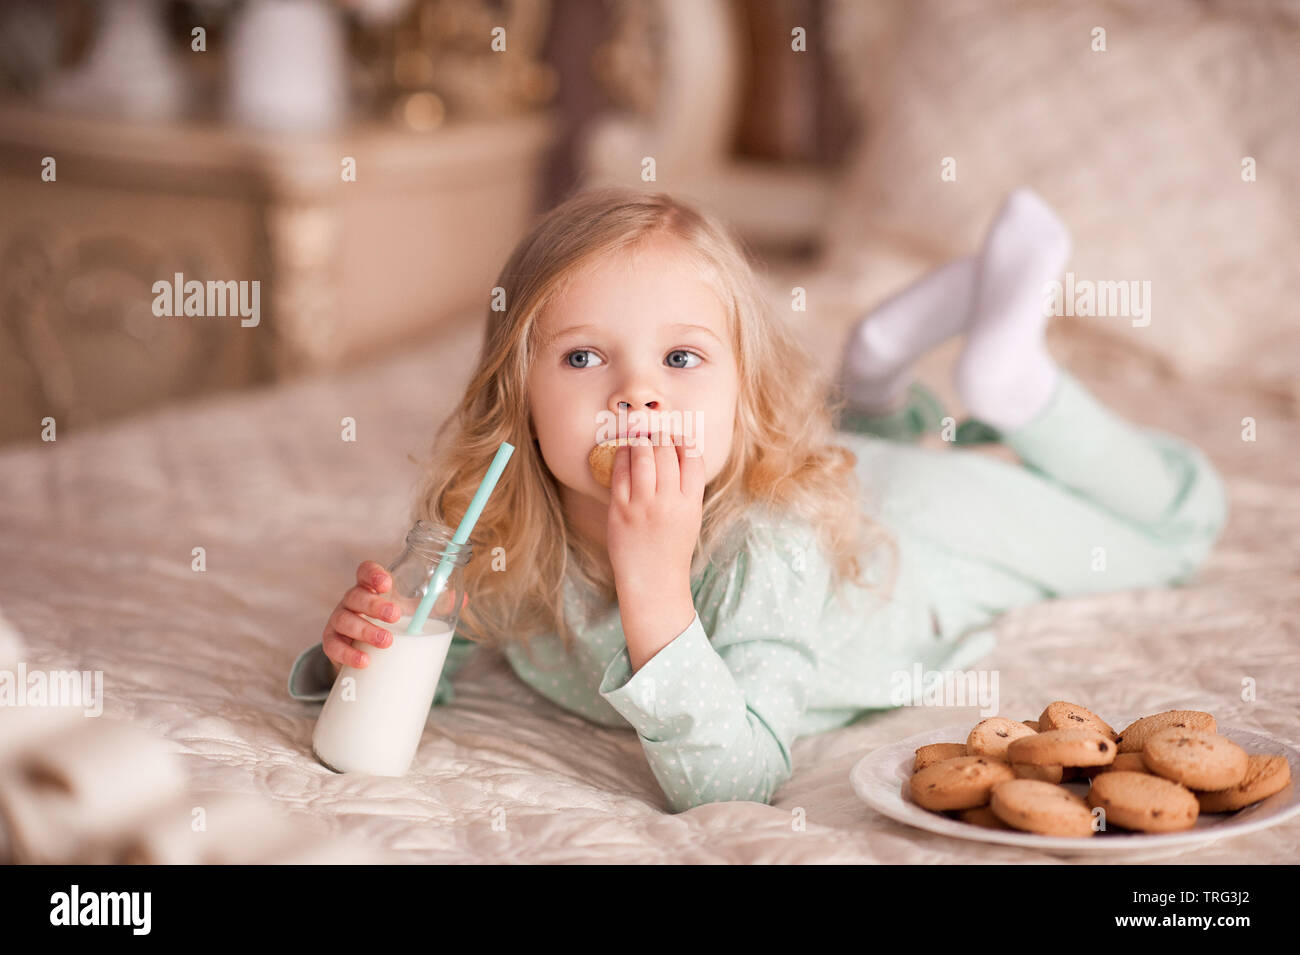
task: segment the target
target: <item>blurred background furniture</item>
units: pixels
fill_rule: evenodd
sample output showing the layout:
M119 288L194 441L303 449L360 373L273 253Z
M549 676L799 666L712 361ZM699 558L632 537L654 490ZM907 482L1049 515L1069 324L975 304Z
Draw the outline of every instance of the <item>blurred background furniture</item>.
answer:
M540 168L557 130L545 103L553 93L552 75L533 56L545 26L546 4L520 5L521 14L506 20L512 43L510 54L453 57L459 31L473 25L464 3L388 4L404 14L378 24L349 20L352 48L372 55L357 68L352 111L333 116L304 86L306 122L295 119L294 101L254 96L305 57L307 70L322 71L291 22L235 24L226 32L256 37L256 50L229 58L249 71L283 59L276 75L235 82L236 72L188 70L221 56L216 34L208 51L190 51L185 5L177 5L169 62L185 90L168 92L113 56L143 50L160 59L157 16L171 5L128 1L121 5L8 6L7 56L52 13L79 14L90 35L76 66L48 70L48 81L0 106L0 365L8 399L0 408L0 440L35 439L47 414L63 428L78 429L170 400L332 369L406 346L474 303L486 303L501 262L539 202ZM156 317L152 285L178 273L187 280L259 282L261 319L251 328L230 317ZM272 20L300 8L310 16L333 18L342 36L345 8L255 0L236 9L235 18ZM441 10L449 32L439 40L433 16ZM443 59L459 64L466 74L448 73ZM493 20L487 8L479 8L479 26Z
M858 128L840 93L853 62L838 62L829 57L829 5L805 0L701 0L691 3L640 3L634 1L615 4L606 42L597 61L598 77L618 108L594 119L579 143L587 183L664 187L719 214L755 246L770 252L808 252L818 247L834 198L835 170ZM644 180L645 160L653 158L655 180Z
M199 126L153 124L148 128L0 107L0 201L7 213L0 227L0 290L7 343L0 371L14 397L3 410L7 437L33 437L44 414L75 428L176 397L253 384L364 359L420 335L483 297L536 198L535 170L550 133L544 116L466 121L423 135L370 124L321 142L285 141L259 133L235 135ZM154 316L152 285L179 272L187 279L260 281L260 324L245 328L238 317ZM340 181L340 161L345 155L357 158L357 181ZM41 156L57 159L57 182L40 181Z
M1300 318L1286 291L1300 281L1298 258L1278 252L1300 245L1300 188L1285 172L1299 137L1286 91L1300 86L1299 0L1184 0L1156 14L1135 0L1095 0L1060 9L1049 4L855 3L848 0L533 0L396 0L208 2L17 0L0 8L0 202L0 377L12 397L0 409L0 440L35 440L45 414L76 428L176 399L369 361L432 332L464 306L485 302L503 257L533 216L583 185L613 182L673 191L723 216L763 259L773 301L787 310L792 285L808 291L808 313L794 315L816 348L838 348L836 315L864 311L896 288L895 265L911 278L974 246L1001 196L1020 184L1036 188L1070 223L1076 242L1070 270L1086 281L1150 281L1152 321L1139 327L1117 316L1078 316L1052 323L1053 348L1107 352L1120 368L1264 389L1273 400L1300 407ZM179 271L193 278L262 282L262 328L154 317L150 283ZM41 179L45 156L59 163L56 182ZM355 182L344 179L344 157L356 159ZM951 158L956 178L940 178L943 160Z
M660 176L646 187L671 189L723 215L757 248L779 258L815 250L830 206L834 172L858 126L838 91L844 83L828 55L825 0L663 2L560 0L353 0L326 5L307 0L220 2L17 0L0 10L0 200L8 212L0 226L0 376L13 398L0 407L0 440L35 440L48 414L65 430L87 427L169 401L334 369L409 346L473 304L485 305L503 258L533 216L583 185L639 179L644 155L654 155ZM155 317L151 286L180 272L187 280L259 282L261 319L254 329L230 320ZM793 53L790 23L798 22L805 50ZM55 162L53 182L43 178L47 156Z

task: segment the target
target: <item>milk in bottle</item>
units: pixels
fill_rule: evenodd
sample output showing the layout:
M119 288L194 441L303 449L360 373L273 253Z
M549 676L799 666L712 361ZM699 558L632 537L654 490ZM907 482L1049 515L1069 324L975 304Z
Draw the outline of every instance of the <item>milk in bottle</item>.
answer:
M369 623L392 632L392 643L384 648L356 638L352 645L369 657L368 665L360 668L342 666L321 711L313 735L313 752L322 763L337 772L365 772L389 776L405 776L417 751L465 597L462 570L471 557L472 543L454 544L450 530L419 520L409 531L403 553L387 568L393 585L380 597L396 605L401 616L395 623L360 615ZM440 566L439 592L419 634L405 633Z
M376 620L363 614L364 620L393 632L393 644L383 648L358 640L353 645L369 656L369 664L364 668L342 667L320 714L313 737L313 751L324 764L339 772L365 772L389 776L404 776L416 753L453 635L452 629L443 621L430 616L420 635L405 634L411 618L408 614L395 623Z

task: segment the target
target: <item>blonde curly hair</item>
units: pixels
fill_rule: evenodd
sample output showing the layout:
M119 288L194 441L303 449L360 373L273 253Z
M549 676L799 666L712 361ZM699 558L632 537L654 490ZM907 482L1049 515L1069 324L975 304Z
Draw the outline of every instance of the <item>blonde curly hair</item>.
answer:
M555 631L568 649L572 643L571 621L565 619L564 580L569 573L607 602L618 599L608 564L572 527L564 514L557 482L545 464L531 427L526 384L531 363L542 342L541 318L547 308L585 269L608 256L627 252L654 238L675 238L727 308L729 331L738 371L737 417L728 465L705 487L701 529L691 566L692 581L711 563L725 566L745 544L753 515L766 511L811 524L831 568L836 597L847 583L870 589L861 559L870 549L886 547L897 571L897 541L861 511L854 453L831 441L844 398L792 332L774 315L763 296L746 246L715 218L667 194L622 187L601 187L578 192L545 214L514 249L495 283L504 290L505 310L490 310L477 366L458 407L439 427L411 517L455 528L502 441L517 448L472 534L474 557L465 568L465 586L472 599L461 613L458 630L477 642L496 647Z

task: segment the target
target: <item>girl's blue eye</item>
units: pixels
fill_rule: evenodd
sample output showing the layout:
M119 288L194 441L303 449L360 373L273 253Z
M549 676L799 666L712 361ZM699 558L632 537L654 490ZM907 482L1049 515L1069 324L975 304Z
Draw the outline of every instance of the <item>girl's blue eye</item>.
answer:
M686 355L693 356L702 361L699 355L691 351L679 349L669 353L671 358L672 355ZM670 367L681 368L697 367L694 365L673 365Z
M575 355L581 354L591 356L592 352L586 349L578 349L568 353L565 357L566 364L575 368L585 368L592 367L589 363L590 359L586 362L576 365L573 364L568 360Z
M575 364L569 360L576 355L583 355L590 356L595 353L588 349L576 349L566 354L564 361L571 368L588 368L595 367L590 362L590 357L581 363ZM670 357L674 355L685 355L694 356L699 361L703 361L700 355L688 350L678 349L669 353ZM670 367L681 369L696 367L698 365L683 365L673 363Z

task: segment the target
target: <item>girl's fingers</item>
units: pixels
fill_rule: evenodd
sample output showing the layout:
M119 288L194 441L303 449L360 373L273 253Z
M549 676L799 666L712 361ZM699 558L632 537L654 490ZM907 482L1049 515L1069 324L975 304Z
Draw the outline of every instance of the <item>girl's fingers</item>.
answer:
M611 500L626 506L630 499L630 446L620 444L616 449L611 474Z
M654 495L656 487L656 471L655 450L647 438L638 438L630 447L630 468L631 474L629 503L645 501Z
M358 565L356 576L358 585L379 593L388 591L391 585L391 579L383 566L372 560L367 560Z
M401 609L391 598L390 594L376 595L359 586L348 589L341 606L355 614L366 614L376 619L391 623L397 622L402 614ZM456 599L455 590L446 589L436 598L432 613L444 614L450 611ZM467 605L468 595L462 590L460 596L461 610Z
M694 493L703 475L702 456L687 454L686 438L664 435L659 442L652 442L648 439L638 439L630 445L621 445L616 449L611 478L611 497L623 504L648 501L654 494L669 490ZM689 449L696 450L693 440Z
M681 488L682 492L693 499L697 497L702 497L705 472L703 457L699 450L697 443L693 438L688 445L687 440L683 436L680 440L679 449L681 453L680 461L681 475Z
M394 622L400 618L400 612L389 596L374 594L359 585L348 590L344 598L343 607L356 613L365 613L376 619Z
M656 472L656 490L661 493L668 490L680 491L681 482L679 462L679 453L674 436L663 435L653 449L654 460Z
M382 648L390 646L394 639L391 632L368 622L359 615L363 613L375 619L393 623L401 617L401 610L391 598L392 577L376 561L363 561L357 568L357 585L349 589L328 620L322 636L322 648L337 670L344 665L360 669L369 665L369 656L355 647L354 641L361 641ZM434 612L445 616L457 598L455 590L445 590L435 602ZM468 604L468 596L463 590L460 595L461 610Z
M336 632L327 630L323 636L322 644L325 655L333 662L341 666L345 665L360 669L368 666L368 656L362 651L355 649L351 641L343 637Z
M340 607L330 617L327 626L341 636L361 640L379 647L387 647L393 639L389 631L371 624L356 614Z

